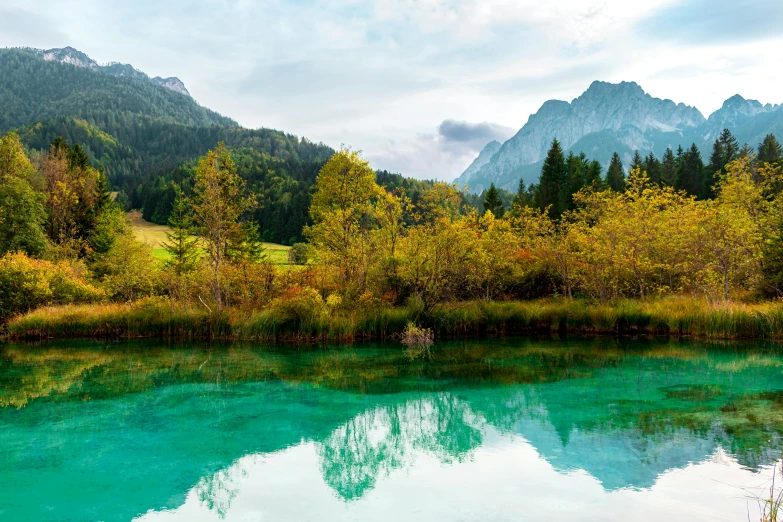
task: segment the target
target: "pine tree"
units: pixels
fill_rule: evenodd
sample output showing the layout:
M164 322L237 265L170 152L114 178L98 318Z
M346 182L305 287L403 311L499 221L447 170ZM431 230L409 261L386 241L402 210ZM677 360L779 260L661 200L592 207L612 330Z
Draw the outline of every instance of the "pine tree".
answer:
M505 212L504 206L499 196L498 191L493 182L486 192L483 203L485 211L491 211L494 216L499 218L502 217Z
M650 152L643 162L643 169L647 174L650 182L655 183L660 183L662 179L661 170L661 163L655 156L653 152Z
M720 138L717 138L713 144L712 152L711 153L709 162L707 167L708 173L713 175L723 170L724 162L724 153Z
M226 258L233 263L243 262L258 263L267 257L265 251L261 238L258 224L251 220L242 223L241 229L240 233L228 241L226 247Z
M637 169L643 170L644 166L644 161L638 150L636 150L632 158L630 165L629 172L632 170Z
M714 186L717 181L718 175L726 173L725 166L739 157L740 149L738 142L726 127L714 143L708 166L704 174L701 196L706 199L714 196Z
M678 171L677 164L677 160L671 148L667 148L666 152L664 153L663 160L661 164L661 182L666 185L673 187L677 186L678 182L677 177ZM677 153L681 156L682 152L681 146Z
M682 154L679 163L678 177L676 189L686 191L689 195L698 196L702 193L703 187L703 175L704 167L698 147L693 143L689 149Z
M192 236L195 230L188 210L187 201L180 188L176 186L175 190L176 196L168 222L171 232L166 232L166 241L163 245L164 249L171 255L170 259L165 262L166 267L172 270L178 275L186 274L194 270L200 258L198 243L197 239Z
M740 148L738 142L731 132L726 127L722 132L719 138L724 154L722 169L725 168L725 165L737 159L739 154Z
M606 175L606 185L612 190L619 192L623 192L625 188L625 174L619 154L615 152L612 157Z
M758 146L758 150L757 161L762 165L765 163L774 164L780 162L783 157L783 148L776 138L773 134L768 134Z
M522 177L519 182L517 191L514 199L512 205L515 208L520 208L530 206L530 195L525 183Z
M602 169L601 164L596 160L594 160L589 163L585 176L584 181L585 186L591 186L594 190L598 190L602 184L602 176L601 178Z
M98 212L108 207L112 200L109 183L102 165L99 165L96 187L96 197L95 210Z
M535 202L537 207L542 210L549 208L549 214L552 219L558 219L563 211L563 204L564 200L563 195L566 189L567 182L565 156L558 140L554 139L543 165Z
M570 152L566 160L567 191L561 195L564 197L563 208L569 210L574 209L573 195L580 191L585 185L585 176L589 163L583 152L579 157Z
M86 170L90 165L89 158L83 148L77 143L71 148L68 156L69 162L69 167L73 170L79 169Z

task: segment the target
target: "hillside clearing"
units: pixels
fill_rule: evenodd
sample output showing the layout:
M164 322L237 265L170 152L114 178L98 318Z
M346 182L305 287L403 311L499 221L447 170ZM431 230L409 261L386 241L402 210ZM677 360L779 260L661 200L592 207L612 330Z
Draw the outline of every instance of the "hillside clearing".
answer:
M169 227L165 225L158 225L147 221L142 218L140 212L136 211L128 212L128 218L130 219L136 239L151 246L155 257L161 260L167 260L169 255L163 246L166 240L166 233L170 231ZM264 250L272 263L278 265L288 265L288 252L291 248L284 245L273 243L263 243Z

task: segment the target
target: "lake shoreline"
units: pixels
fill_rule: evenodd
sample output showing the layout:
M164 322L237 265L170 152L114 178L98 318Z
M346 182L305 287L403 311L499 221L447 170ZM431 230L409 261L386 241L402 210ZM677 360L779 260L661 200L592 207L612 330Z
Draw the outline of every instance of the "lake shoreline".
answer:
M569 335L620 337L646 336L727 340L783 340L783 303L767 302L754 304L734 303L712 304L690 298L668 298L648 301L627 300L609 304L593 303L581 300L553 299L526 301L473 301L443 304L432 308L378 306L355 309L310 308L275 305L259 310L245 311L233 309L216 312L159 299L132 304L70 305L42 308L13 319L8 323L5 337L9 340L83 339L161 339L258 341L282 343L345 342L399 339L407 324L412 323L432 329L437 339L449 339L515 336L532 337L552 335Z

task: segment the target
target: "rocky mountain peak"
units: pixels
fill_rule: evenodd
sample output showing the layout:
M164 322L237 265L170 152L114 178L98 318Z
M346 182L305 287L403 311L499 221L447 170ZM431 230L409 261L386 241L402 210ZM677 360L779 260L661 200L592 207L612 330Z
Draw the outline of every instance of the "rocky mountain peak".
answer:
M85 68L95 68L99 67L97 63L84 53L72 47L69 46L64 48L54 48L42 51L43 59L47 61L56 61L61 63L65 63Z
M627 96L647 96L644 91L635 81L622 81L616 84L597 80L592 82L588 88L579 98L589 99L596 97L602 98L608 96L614 96L620 94Z
M541 163L553 139L557 138L566 151L582 152L606 165L614 152L618 153L627 162L636 150L644 154L652 152L660 157L668 146L674 149L679 145L687 146L695 142L701 148L708 147L723 128L730 128L743 142L756 143L767 133L783 126L783 108L777 105L765 104L735 94L707 119L694 107L666 99L656 98L647 93L636 82L628 81L617 83L594 81L582 94L571 101L548 100L512 138L507 141L486 161L486 151L455 181L460 184L468 184L472 192L479 193L491 184L514 191L521 176L526 183L535 182L540 172Z
M84 53L72 47L68 46L63 48L55 48L44 50L35 50L45 61L55 61L93 70L114 76L135 78L152 82L170 90L190 97L190 95L183 82L175 77L163 78L159 77L151 78L142 71L129 64L124 64L117 62L111 62L105 65L101 65Z
M550 100L544 103L515 136L502 145L498 151L476 172L475 163L455 181L459 183L468 183L476 193L490 184L491 180L499 182L511 173L520 172L520 168L542 161L553 139L557 138L564 148L568 149L586 136L604 132L622 133L626 139L625 147L644 149L649 143L644 134L651 132L680 133L705 123L705 119L696 108L653 97L647 93L635 82L614 83L595 81L579 96L572 101ZM593 149L584 151L596 155ZM478 183L478 179L490 181Z
M725 100L721 108L710 116L711 120L719 118L742 116L751 116L778 108L769 104L763 106L758 100L746 99L737 93L731 97Z

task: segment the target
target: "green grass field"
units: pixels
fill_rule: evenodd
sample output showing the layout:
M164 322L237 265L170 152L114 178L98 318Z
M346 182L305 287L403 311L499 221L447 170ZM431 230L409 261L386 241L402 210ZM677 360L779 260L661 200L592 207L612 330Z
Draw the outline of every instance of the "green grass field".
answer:
M162 247L166 239L166 234L169 230L168 226L154 224L144 220L139 212L135 211L129 213L128 216L131 222L135 237L140 241L147 244L152 247L154 256L161 260L166 260L169 256L168 252ZM283 245L272 243L263 243L265 253L273 264L282 265L288 265L288 252L290 247Z

